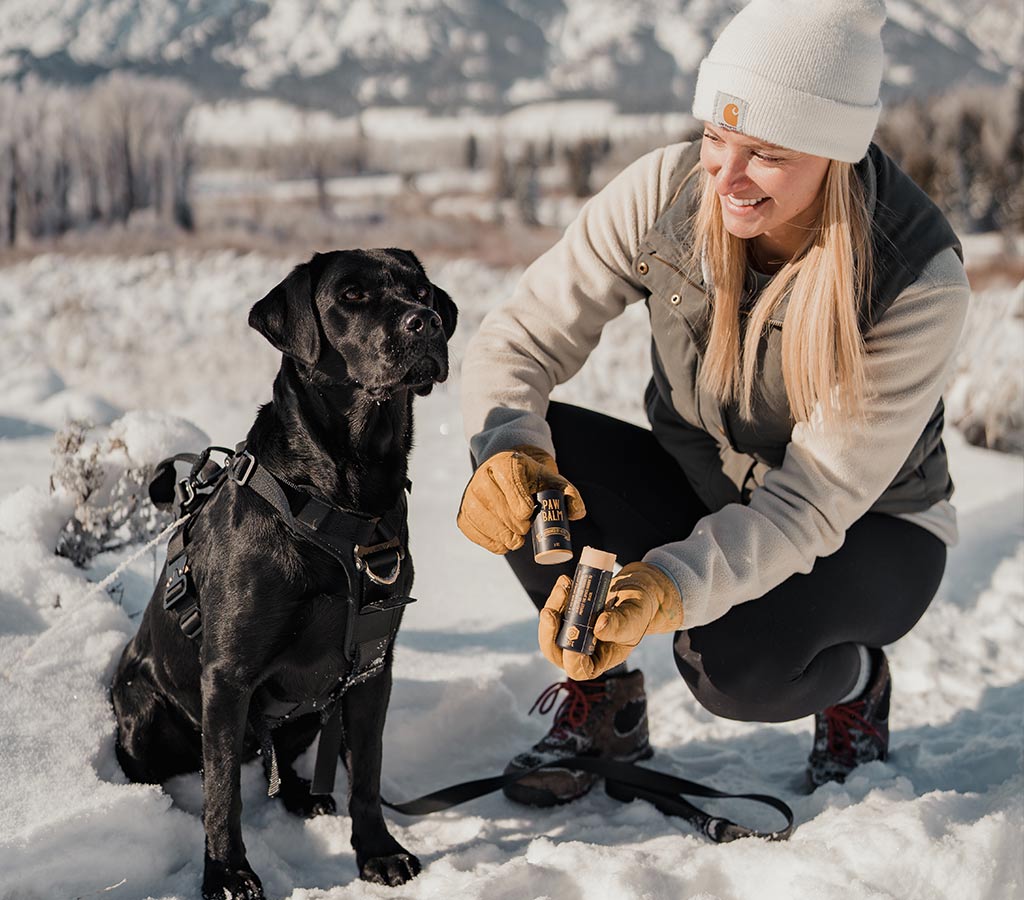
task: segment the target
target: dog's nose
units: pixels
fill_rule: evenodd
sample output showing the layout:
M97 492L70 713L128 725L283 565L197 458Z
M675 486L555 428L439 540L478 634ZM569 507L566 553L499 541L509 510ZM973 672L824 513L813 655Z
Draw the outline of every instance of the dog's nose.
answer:
M441 327L441 319L437 312L431 309L424 307L409 312L404 315L401 321L402 328L410 333L419 335L438 331Z

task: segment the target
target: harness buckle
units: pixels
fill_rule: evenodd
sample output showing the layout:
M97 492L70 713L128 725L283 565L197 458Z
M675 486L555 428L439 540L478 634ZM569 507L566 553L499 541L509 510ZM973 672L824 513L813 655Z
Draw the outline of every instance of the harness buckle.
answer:
M179 626L187 638L192 639L198 636L202 629L202 624L200 611L198 607L195 607L182 616L179 622Z
M248 482L256 468L256 460L252 453L246 450L239 454L234 456L231 461L229 475L232 481L241 486L245 486Z
M164 610L170 610L184 598L188 591L188 576L189 568L186 554L183 552L167 563L167 576L165 584L164 605Z
M189 512L191 506L195 501L198 495L192 477L177 482L175 486L175 497L180 508L185 512Z
M364 547L356 545L353 552L356 569L360 572L365 572L371 581L379 585L391 585L396 582L400 574L402 561L405 556L405 552L397 536L387 541L379 544ZM371 562L383 562L385 554L391 557L391 571L386 575L379 575L372 567ZM369 557L379 557L372 561Z

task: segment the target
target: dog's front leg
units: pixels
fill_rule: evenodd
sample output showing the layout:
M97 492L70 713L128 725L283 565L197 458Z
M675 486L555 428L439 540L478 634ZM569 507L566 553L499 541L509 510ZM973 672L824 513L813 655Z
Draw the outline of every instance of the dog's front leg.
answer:
M383 817L380 799L380 779L382 756L382 734L391 685L391 673L389 664L384 672L352 688L344 695L342 707L349 777L349 808L352 826L352 841L361 878L368 881L395 886L406 883L421 871L421 863L390 835Z
M202 894L206 900L263 900L264 896L261 883L247 861L241 829L240 763L250 692L215 666L206 666L202 678L203 714L203 815L206 843Z

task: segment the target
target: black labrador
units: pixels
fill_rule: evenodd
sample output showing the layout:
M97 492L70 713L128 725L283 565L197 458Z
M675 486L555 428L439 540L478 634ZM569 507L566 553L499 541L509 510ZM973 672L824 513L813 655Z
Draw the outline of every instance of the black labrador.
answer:
M125 650L113 680L112 698L118 726L116 752L123 770L134 781L158 784L179 773L202 770L206 845L202 896L209 898L263 898L261 883L247 860L241 832L240 764L255 755L260 743L248 716L254 695L295 703L323 696L345 676L346 572L332 556L287 528L278 512L249 488L228 479L199 510L189 529L188 568L201 609L202 631L197 642L185 636L174 613L164 609L164 577L160 580L136 634ZM413 394L425 395L448 375L447 341L455 329L458 311L448 295L430 282L416 257L407 251L387 249L316 254L252 307L248 322L284 354L270 401L260 409L245 446L271 474L330 506L378 517L393 509L405 490L413 421ZM394 886L418 874L421 863L390 835L382 814L379 790L383 729L391 685L391 647L381 673L350 688L340 700L344 742L340 755L348 770L352 841L361 878ZM270 732L280 772L280 795L289 811L308 816L335 811L331 795L316 796L291 765L321 730L320 716L312 713L290 718ZM405 557L397 589L408 595L412 577L411 558Z

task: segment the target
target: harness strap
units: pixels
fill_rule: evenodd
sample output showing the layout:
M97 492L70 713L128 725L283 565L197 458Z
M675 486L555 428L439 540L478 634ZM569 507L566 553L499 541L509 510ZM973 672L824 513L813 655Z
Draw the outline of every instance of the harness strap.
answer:
M186 522L175 531L168 544L167 561L165 572L164 599L164 609L175 613L178 617L179 626L184 634L191 639L197 638L202 628L198 598L192 585L185 543L188 522Z
M395 804L382 799L382 805L396 812L412 816L421 816L444 810L491 793L538 771L548 768L568 768L587 771L605 778L607 794L626 803L638 798L649 801L662 813L682 818L714 842L725 843L744 837L758 837L773 841L787 840L794 829L794 816L789 806L778 798L759 794L732 794L665 773L628 763L597 757L575 756L551 761L525 770L459 783L402 803ZM683 794L714 799L743 799L767 805L782 814L786 821L786 827L773 831L760 831L705 812L683 798Z
M334 789L337 765L343 741L342 703L340 696L322 723L310 792L315 795L330 794Z
M334 555L343 548L338 545L338 540L364 545L375 533L380 519L349 510L339 510L308 495L302 488L283 482L303 497L295 513L282 485L283 480L270 472L247 450L238 449L229 464L228 474L231 479L241 486L248 486L272 505L289 527L307 536L311 533L316 536L315 542Z
M273 797L281 784L270 730L286 718L317 712L322 716L321 735L315 764L314 793L331 793L334 785L336 768L343 740L342 698L348 689L380 673L400 622L402 608L414 599L406 596L392 596L369 603L364 602L366 580L385 586L398 582L407 542L407 510L404 492L396 505L381 518L331 506L309 495L304 489L281 479L261 464L242 442L233 450L212 446L198 454L180 453L161 461L150 484L150 497L158 507L166 509L176 504L182 512L194 513L223 482L224 476L253 490L269 504L293 532L317 546L341 564L348 581L348 615L343 653L350 666L348 673L326 696L291 704L274 701L253 705L250 718L260 743ZM186 523L175 532L168 546L163 608L176 613L183 634L197 639L203 629L199 601L189 575ZM189 477L176 481L176 462L190 463ZM226 454L223 466L210 459L212 450Z

